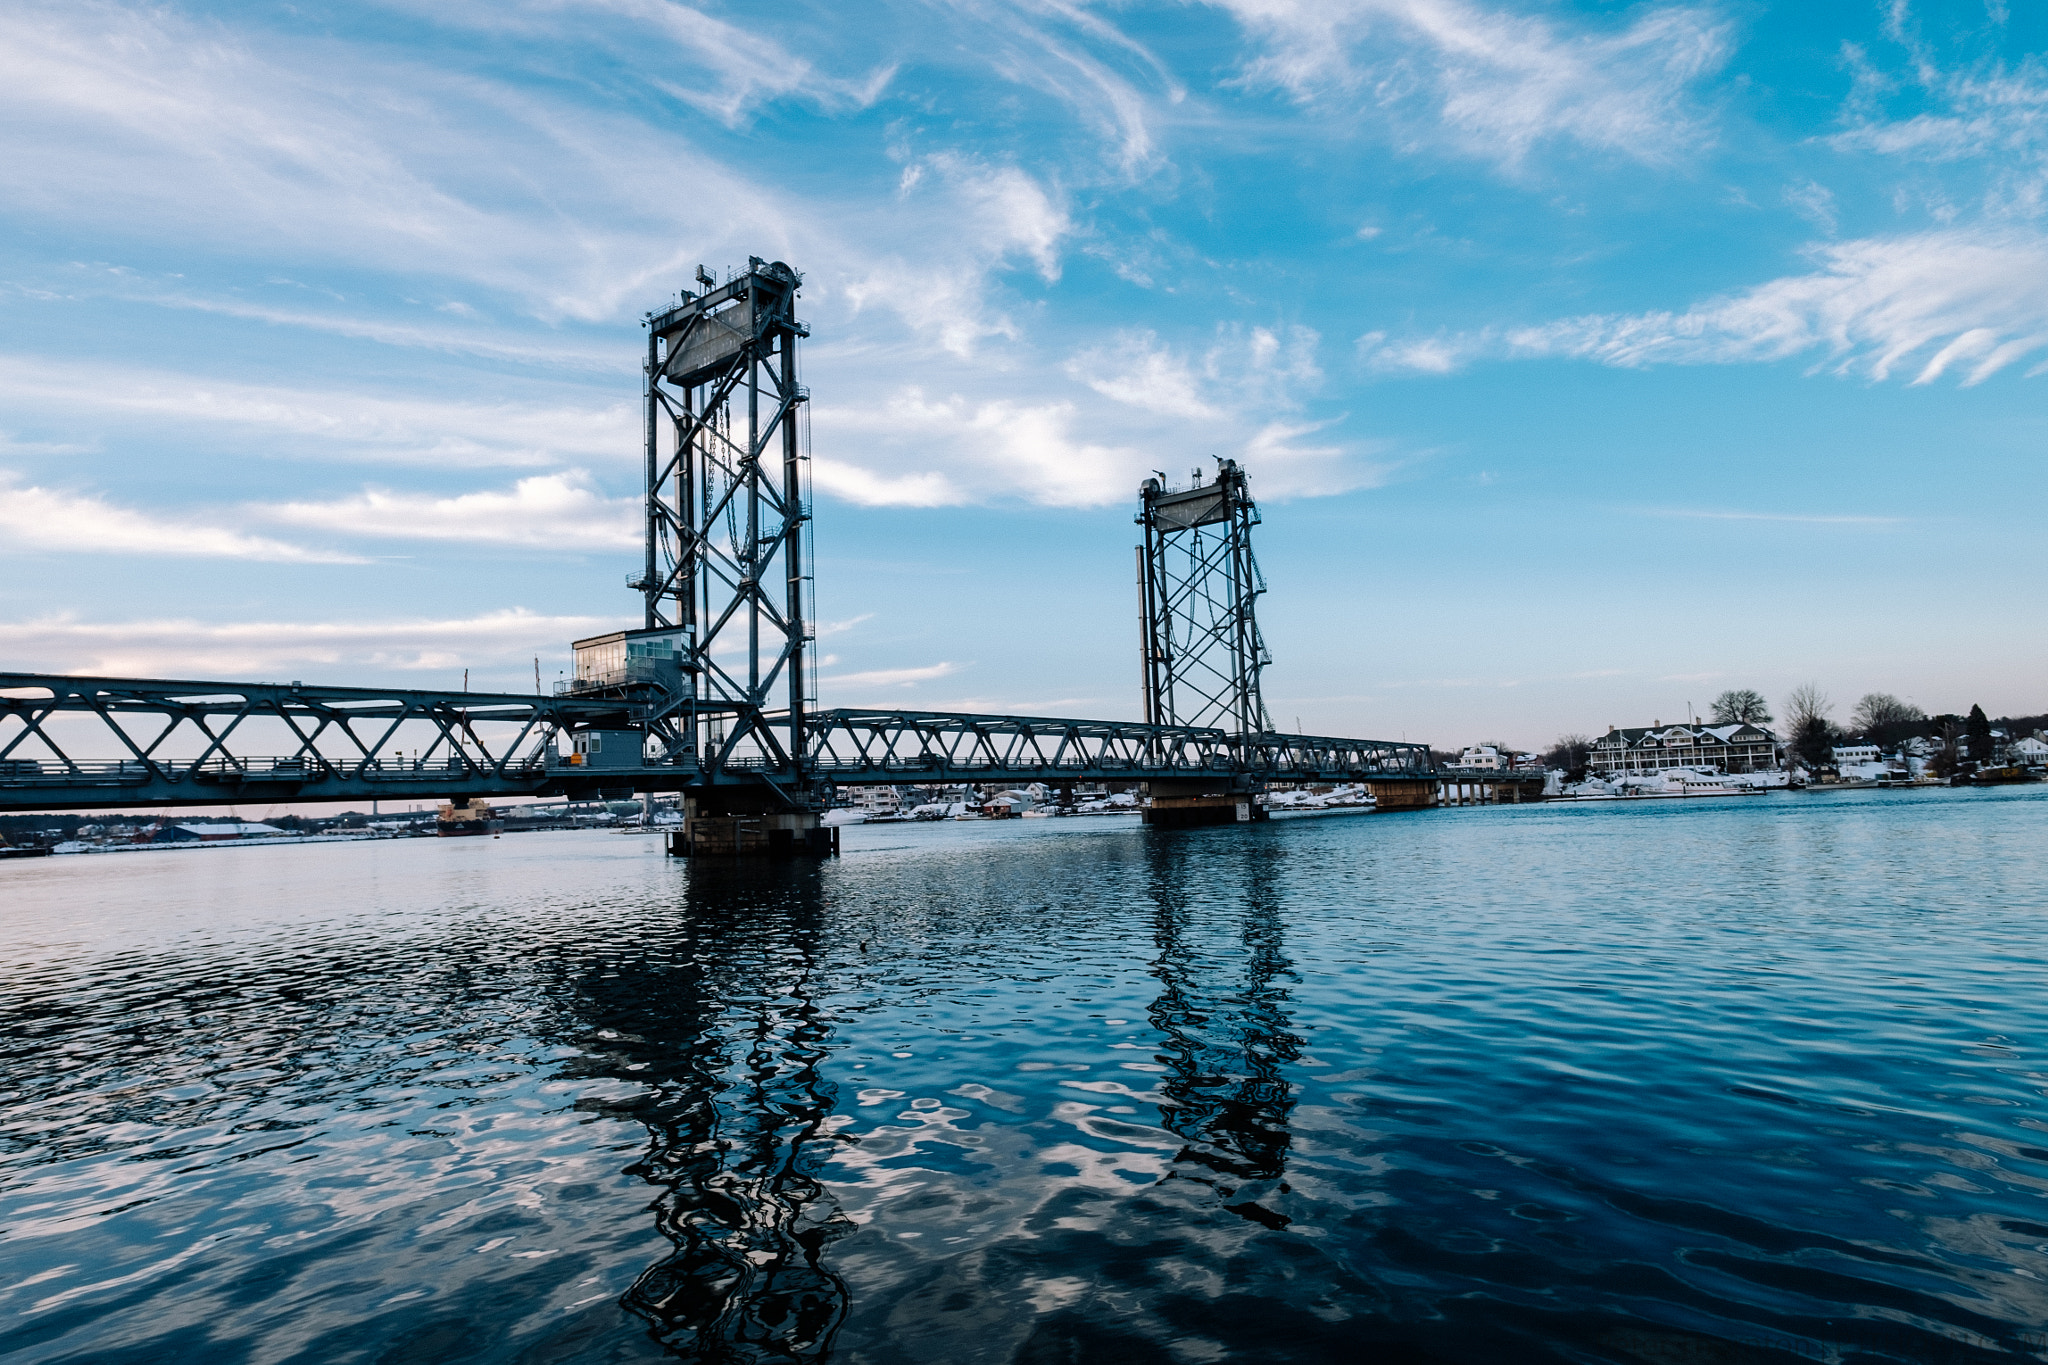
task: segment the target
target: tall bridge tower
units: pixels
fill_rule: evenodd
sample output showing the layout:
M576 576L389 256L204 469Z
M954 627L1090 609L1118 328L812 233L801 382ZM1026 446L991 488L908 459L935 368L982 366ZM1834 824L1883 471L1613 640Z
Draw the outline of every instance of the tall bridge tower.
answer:
M621 642L628 652L670 667L667 690L645 712L650 760L694 767L704 775L703 815L788 813L797 832L816 823L805 764L808 713L817 704L807 651L812 641L806 390L798 381L797 343L809 332L793 311L803 277L788 265L754 257L746 270L721 284L700 266L700 292L649 318L645 387L645 562L629 584L644 594L644 627Z
M1267 590L1252 551L1251 530L1260 520L1244 471L1233 460L1219 460L1214 480L1202 482L1198 471L1190 489L1170 492L1158 477L1143 482L1138 522L1145 535L1138 554L1145 719L1148 724L1220 728L1237 735L1269 734L1273 728L1262 699L1260 673L1271 661L1256 623L1255 600Z

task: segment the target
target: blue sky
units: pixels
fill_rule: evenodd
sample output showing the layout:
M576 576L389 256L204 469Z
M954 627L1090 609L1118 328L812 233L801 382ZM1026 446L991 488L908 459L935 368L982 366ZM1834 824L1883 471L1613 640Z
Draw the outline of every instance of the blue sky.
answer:
M0 25L0 658L47 671L212 677L523 687L564 667L568 639L635 620L639 317L709 267L783 258L806 272L824 702L1115 716L1138 713L1131 507L1145 472L1239 458L1262 502L1269 707L1283 727L1451 744L1680 719L1727 686L1897 692L1933 709L2042 710L2048 275L2048 12L2010 3L1553 4L1436 0L702 6L647 0L447 0L153 5L15 0Z

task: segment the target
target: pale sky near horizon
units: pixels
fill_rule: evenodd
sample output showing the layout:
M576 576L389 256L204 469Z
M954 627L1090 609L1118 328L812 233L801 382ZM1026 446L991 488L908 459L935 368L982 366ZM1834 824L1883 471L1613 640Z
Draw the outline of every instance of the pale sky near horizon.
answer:
M1458 745L1680 720L1725 688L1820 684L1845 716L1859 693L1890 690L1936 712L2048 710L2042 459L2048 337L2048 9L1996 0L1696 4L1439 0L682 5L662 0L393 0L138 4L17 0L0 11L0 659L24 670L447 686L524 690L565 666L568 639L636 621L640 318L709 267L780 258L805 271L824 703L1120 717L1138 714L1132 505L1144 474L1236 457L1261 501L1268 706L1281 727Z

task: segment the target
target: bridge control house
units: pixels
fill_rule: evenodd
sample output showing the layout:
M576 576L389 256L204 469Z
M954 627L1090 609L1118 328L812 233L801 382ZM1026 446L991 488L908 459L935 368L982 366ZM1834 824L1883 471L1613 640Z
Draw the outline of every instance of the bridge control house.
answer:
M1779 766L1778 740L1773 732L1751 723L1710 726L1693 725L1623 729L1614 728L1591 744L1588 760L1589 773L1597 777L1653 772L1680 767L1711 767L1730 774L1774 770Z

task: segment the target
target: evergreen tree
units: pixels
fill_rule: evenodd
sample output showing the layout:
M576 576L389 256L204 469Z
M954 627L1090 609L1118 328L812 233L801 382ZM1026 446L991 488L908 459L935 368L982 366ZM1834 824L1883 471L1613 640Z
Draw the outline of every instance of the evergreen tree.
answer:
M1970 760L1980 764L1988 763L1992 760L1993 748L1990 722L1980 705L1973 704L1965 724Z
M1811 774L1816 774L1831 762L1835 735L1834 728L1824 716L1811 715L1793 733L1791 747L1800 764Z

